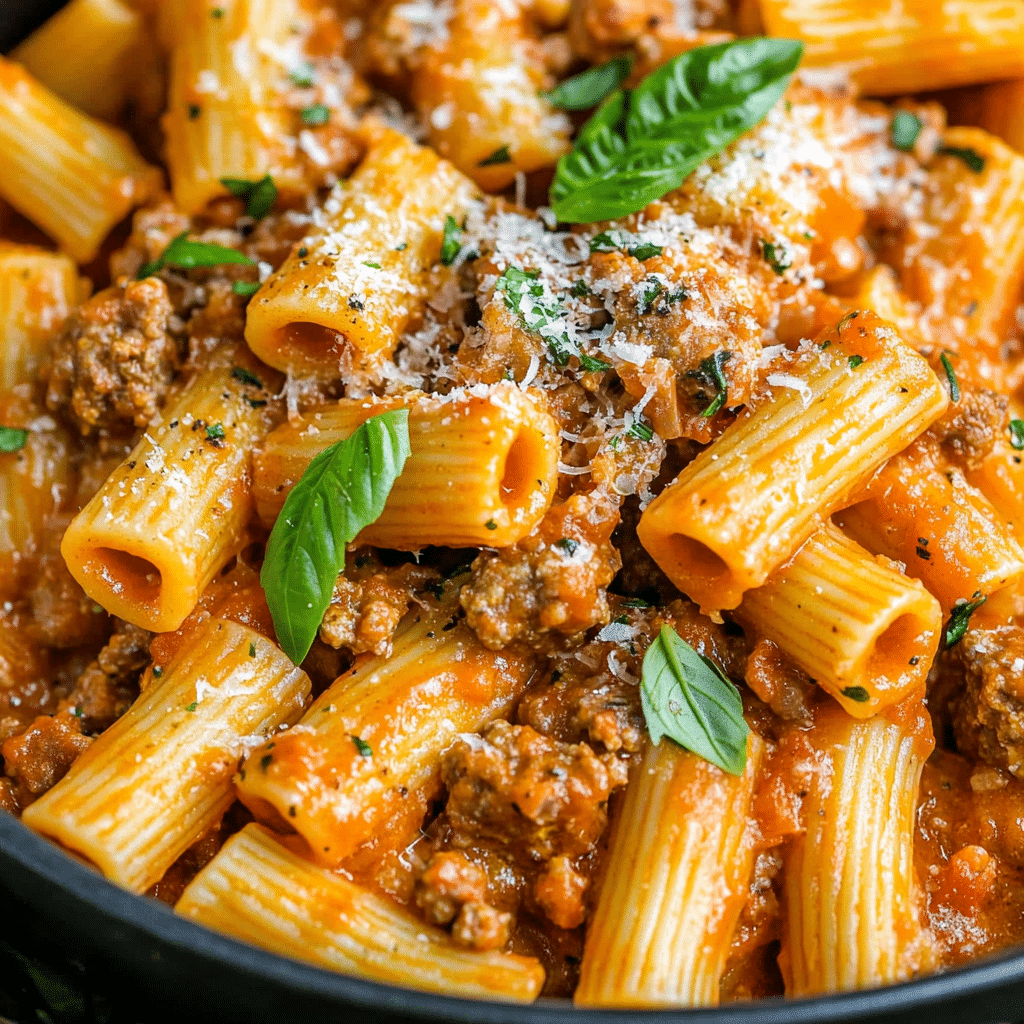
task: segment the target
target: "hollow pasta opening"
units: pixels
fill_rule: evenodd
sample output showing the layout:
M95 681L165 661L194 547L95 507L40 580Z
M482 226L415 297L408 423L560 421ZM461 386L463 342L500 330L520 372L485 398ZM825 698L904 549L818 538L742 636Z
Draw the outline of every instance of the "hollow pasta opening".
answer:
M531 430L525 429L519 431L508 450L505 460L500 487L501 500L506 507L513 509L530 504L530 499L538 483L540 476L538 467L542 450L541 439Z
M711 586L730 575L731 571L727 563L709 547L696 539L682 534L676 533L667 537L664 542L671 558L681 565L685 565L690 573L702 577L707 586Z
M325 326L310 322L299 321L286 324L278 333L278 346L287 357L297 356L307 360L322 361L325 355L333 351L340 353L347 342L343 334Z
M923 655L927 649L920 642L922 633L927 627L916 614L902 614L892 622L876 640L867 665L866 673L869 679L895 684L910 667L910 660L916 655Z
M162 589L162 575L156 565L149 560L115 548L101 547L94 550L91 560L96 571L111 579L115 590L122 599L150 606L156 605Z

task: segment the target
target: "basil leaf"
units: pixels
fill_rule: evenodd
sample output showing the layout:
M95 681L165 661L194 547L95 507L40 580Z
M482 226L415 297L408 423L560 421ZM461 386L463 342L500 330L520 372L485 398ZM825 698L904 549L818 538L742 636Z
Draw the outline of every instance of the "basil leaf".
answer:
M713 662L696 651L669 626L663 625L659 637L650 645L643 660L641 686L641 704L652 742L657 744L664 735L731 774L740 776L745 769L749 728L742 715L742 701L736 688Z
M15 428L4 426L0 426L0 452L5 453L12 453L23 449L27 443L28 431L21 428Z
M723 371L724 364L733 356L730 350L719 350L712 355L702 360L696 371L691 371L687 374L706 386L716 388L716 394L714 398L701 414L701 418L709 418L715 415L724 406L728 396L728 380Z
M961 392L954 369L947 353L943 352L940 357L940 361L947 377L950 399L954 403L958 403L961 397Z
M1014 450L1024 450L1024 420L1018 419L1011 419L1009 423L1010 444Z
M501 147L483 159L478 162L478 167L484 167L505 164L513 162L509 152L508 145Z
M214 267L228 264L255 265L253 261L239 251L216 244L195 241L187 239L187 232L183 232L174 239L158 259L144 265L137 274L137 279L142 279L156 273L165 266L180 269L191 269L199 267Z
M256 220L262 219L272 208L276 201L278 192L271 176L268 174L256 181L226 177L220 179L220 183L233 195L246 201L246 215Z
M894 116L890 129L890 135L893 146L903 151L909 151L913 149L922 128L922 121L915 115L907 111L900 111Z
M287 498L272 531L260 577L280 645L294 663L299 665L309 651L330 601L339 572L344 568L345 547L363 528L380 518L387 497L409 454L408 409L400 409L379 414L362 424L350 437L331 446L314 459Z
M628 77L634 64L634 57L630 54L623 54L602 65L593 67L562 82L552 90L542 94L552 105L560 109L571 111L580 111L589 109L598 105Z
M683 53L648 75L628 97L621 89L611 95L582 129L572 151L560 159L550 194L551 207L561 221L586 222L612 219L636 212L680 185L699 164L720 151L763 118L782 95L802 55L803 44L795 40L754 38L702 47Z
M442 245L440 253L440 260L443 266L449 266L455 261L461 250L461 230L457 221L451 215L447 215L444 227Z
M987 601L986 596L976 594L974 600L968 601L962 598L953 605L950 617L946 627L944 639L947 649L953 647L962 640L967 631L971 615Z

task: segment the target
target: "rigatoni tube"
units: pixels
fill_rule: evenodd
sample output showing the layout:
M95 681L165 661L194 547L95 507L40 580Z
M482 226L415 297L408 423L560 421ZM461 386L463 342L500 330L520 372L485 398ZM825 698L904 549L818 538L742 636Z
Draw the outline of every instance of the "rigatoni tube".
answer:
M457 946L444 931L424 923L394 903L296 855L264 827L252 823L230 838L214 859L192 881L175 907L176 913L208 927L276 953L339 972L370 978L384 983L470 998L530 1001L538 995L545 979L544 970L535 958L494 951L481 953Z
M509 710L533 673L533 655L512 646L496 653L485 648L458 617L458 587L449 582L442 602L424 594L420 598L421 607L408 614L396 633L391 656L363 661L342 676L312 704L298 726L251 754L243 766L237 785L240 798L262 820L279 829L295 829L303 838L316 862L334 867L366 840L389 832L418 827L440 784L440 756L460 732L474 732Z
M768 376L773 398L742 414L713 444L699 454L644 512L638 527L639 540L661 568L684 593L707 609L735 609L745 591L761 585L852 495L887 458L903 448L943 413L948 399L926 361L900 339L895 329L869 312L850 315L806 348L792 373Z
M249 461L252 447L265 432L265 391L247 382L262 371L243 348L228 351L217 363L198 375L163 413L159 426L150 426L126 460L112 474L67 529L60 549L70 570L87 594L110 612L139 626L162 633L178 628L218 569L242 547L251 510ZM235 375L235 366L246 372Z
M349 369L367 369L390 356L402 332L424 313L428 291L425 274L439 259L447 216L462 221L476 187L449 163L395 131L383 128L374 133L370 150L359 168L314 215L314 230L269 279L248 306L246 340L261 360L279 369L334 379Z
M311 413L306 419L280 426L269 434L253 459L253 493L259 515L269 526L277 517L288 493L318 453L351 435L362 422L391 408L409 407L410 456L388 496L382 515L359 534L356 543L414 551L428 545L466 546L470 545L509 546L531 532L549 507L556 489L559 451L558 426L536 398L512 384L503 384L458 390L443 398L416 392L399 399L344 400Z
M797 996L879 986L904 980L932 965L926 934L922 928L913 868L913 842L917 797L922 767L933 745L928 714L920 703L892 721L884 715L858 722L839 710L824 714L807 737L822 765L802 808L806 831L792 839L784 858L787 928L781 962L788 995Z
M748 821L752 796L764 754L763 740L750 733L746 769L742 777L732 776L666 738L656 745L648 745L642 759L632 770L623 804L613 826L609 859L596 908L588 928L579 984L574 997L578 1005L610 1007L716 1006L720 983L735 926L746 900L755 853Z
M125 133L82 114L52 94L17 65L0 58L0 196L54 238L79 264L93 260L108 232L132 210L160 189L162 177L159 171L145 162Z
M24 812L25 823L92 861L111 880L138 893L152 886L187 848L214 825L235 798L231 781L245 748L273 733L278 726L298 720L310 691L309 679L270 640L240 624L213 618L202 625L143 692L134 705L77 760L68 775Z
M775 644L856 718L867 718L923 687L940 639L942 624L941 606L917 579L908 578L876 558L829 522L802 546L792 560L773 574L763 586L746 592L736 617Z

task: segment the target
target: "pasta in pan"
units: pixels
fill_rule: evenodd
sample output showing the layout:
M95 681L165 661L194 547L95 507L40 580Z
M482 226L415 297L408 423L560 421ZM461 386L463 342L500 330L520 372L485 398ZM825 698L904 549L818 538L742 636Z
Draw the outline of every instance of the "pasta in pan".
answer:
M589 1007L701 1007L785 993L794 997L895 983L1024 941L1024 715L1024 154L1021 150L1024 3L977 0L965 18L918 3L602 0L73 0L0 64L0 807L129 891L162 900L196 923L328 969L468 998L528 1001L546 994Z

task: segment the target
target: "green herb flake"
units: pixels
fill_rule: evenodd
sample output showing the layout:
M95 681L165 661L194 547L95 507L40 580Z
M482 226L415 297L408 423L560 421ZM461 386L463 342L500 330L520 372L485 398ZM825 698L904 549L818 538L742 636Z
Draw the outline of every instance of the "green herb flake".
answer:
M485 523L485 527L489 530L493 531L498 528L498 525L492 518Z
M572 538L563 537L555 542L555 545L566 552L570 557L575 554L575 553L578 548L578 542Z
M602 360L593 357L581 352L578 357L580 361L581 367L585 372L604 372L612 368L612 365Z
M262 388L263 384L260 378L245 368L240 366L236 366L232 368L231 375L233 378L246 385Z
M627 432L644 441L652 441L654 434L653 429L641 420L637 419L632 424Z
M245 214L255 220L260 220L268 214L273 207L277 199L278 191L272 177L268 174L256 181L227 177L221 178L220 183L234 196L246 201Z
M663 251L663 247L648 242L633 245L627 249L628 255L642 262L648 259L661 255Z
M260 577L279 643L292 662L299 665L310 649L332 596L335 583L345 564L345 547L366 526L379 519L386 500L409 455L408 409L387 411L366 421L348 438L333 445L315 457L286 500L271 533Z
M211 10L211 14L214 19L219 20L223 18L226 10L222 7L216 7Z
M260 760L260 768L262 772L266 773L267 769L272 761L273 755L269 753L262 756Z
M448 215L445 221L442 245L440 253L440 262L445 266L451 266L461 251L461 228L453 216Z
M201 113L201 107L196 104L189 104L187 109L189 120L197 120Z
M721 350L703 360L696 371L690 371L689 375L693 377L706 386L715 387L715 397L705 409L702 414L702 418L710 418L720 411L724 407L728 393L728 381L723 370L724 364L731 358L732 354L729 350Z
M250 642L249 649L248 653L250 658L256 658L256 650L254 642Z
M301 110L300 115L302 123L311 127L318 127L326 124L330 117L330 110L325 104L316 104Z
M574 282L570 290L570 295L573 297L584 297L591 294L591 290L586 281L582 279L579 279Z
M855 354L848 357L848 365L850 369L855 369L864 363L864 357L858 354Z
M158 259L144 265L136 275L139 280L152 275L165 267L180 269L192 269L202 267L214 267L228 264L254 266L254 262L239 251L216 244L196 241L187 239L187 232L183 232L176 237Z
M1018 450L1024 450L1024 420L1018 419L1011 419L1008 426L1010 438L1010 443L1013 449Z
M371 261L364 261L363 265L369 268L374 269L381 270L381 264Z
M480 161L477 166L482 167L507 164L513 162L507 145L501 147Z
M641 705L652 742L656 744L665 736L732 775L742 775L746 765L748 728L742 714L742 700L736 688L713 661L699 654L668 625L663 625L659 636L649 647L643 659L641 679Z
M898 111L894 117L890 127L890 136L893 146L902 151L909 151L913 149L922 128L922 121L915 115L907 111Z
M239 280L232 283L232 290L234 294L244 297L250 297L256 293L261 287L260 282L244 281Z
M950 400L954 403L958 403L961 397L961 390L951 362L947 353L943 352L940 357L940 361L948 379Z
M154 678L160 678L163 673L163 668L160 666L154 666L152 672Z
M945 632L945 644L947 648L951 648L961 641L966 633L971 615L988 599L982 595L976 595L972 601L961 598L954 604Z
M652 607L649 601L639 597L628 597L622 599L620 603L624 607L634 609L642 609Z
M784 246L762 240L761 245L763 257L777 275L781 275L792 266L792 260Z
M350 736L359 754L363 757L373 757L372 747L358 736L354 734Z
M11 453L19 451L25 447L28 437L28 432L26 429L3 426L0 426L0 452L7 453Z
M198 706L198 701L194 701L185 707L186 712L195 712Z
M663 292L664 287L661 281L654 277L649 277L639 284L637 292L637 302L638 310L641 315L646 315L652 312L656 299Z
M870 694L863 686L850 686L845 688L841 691L842 695L853 701L860 703L867 703L870 699Z
M79 706L75 706L72 710L72 714L76 717L80 719L84 717L83 709Z
M303 88L308 88L313 86L315 81L315 70L313 64L308 60L302 62L293 69L288 76L291 82L298 87Z
M550 205L560 222L579 223L612 220L637 212L679 186L694 169L762 120L782 96L803 52L802 42L758 37L699 47L679 55L649 74L628 94L620 88L610 94L579 132L572 151L559 159L550 194Z
M305 259L308 255L308 250L304 245L297 250L297 257L300 259Z
M973 149L968 147L956 147L942 146L936 151L940 154L951 156L959 159L967 165L969 169L976 173L980 173L984 170L985 164L985 159Z
M225 437L225 433L223 425L219 422L208 425L205 432L206 439L212 442L216 442L223 441Z
M589 242L589 246L591 255L598 253L610 253L622 248L624 242L623 237L620 232L613 230L609 230L600 233L592 237Z
M634 58L630 53L616 57L604 64L590 68L562 82L552 90L541 94L551 105L559 109L570 111L581 111L591 109L599 104L628 78L633 66Z

